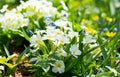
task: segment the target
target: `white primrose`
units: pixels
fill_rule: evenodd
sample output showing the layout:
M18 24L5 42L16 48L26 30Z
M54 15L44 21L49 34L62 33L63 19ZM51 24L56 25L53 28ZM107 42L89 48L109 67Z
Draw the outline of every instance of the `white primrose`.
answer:
M67 19L69 15L70 14L66 11L62 10L60 14L61 18L62 16L64 20L68 20Z
M61 48L59 50L58 48L56 52L59 57L62 56L66 57L67 55L67 53L63 50L65 49Z
M69 22L69 21L61 19L55 21L55 25L60 26L58 27L66 28Z
M55 29L46 29L48 30L44 30L46 31L44 35L43 36L43 40L50 40L55 41L56 40L55 37Z
M55 62L53 67L52 70L54 73L58 73L56 72L60 73L64 73L65 69L65 66L63 61L61 60Z
M40 46L41 42L42 42L42 38L40 34L39 33L35 35L34 33L34 35L30 37L30 44L31 42L30 46L35 46L36 47Z
M78 39L79 35L78 32L70 31L69 30L68 35L72 40L73 37L77 37Z
M95 43L96 41L97 40L93 39L93 37L89 35L86 35L83 40L82 43L84 44Z
M79 55L81 55L81 52L78 48L76 44L72 44L74 45L71 45L70 50L71 55L72 55L76 58L78 58Z
M22 14L13 12L7 12L0 18L1 22L0 20L1 24L1 26L3 30L9 30L16 31L21 27L28 26L29 22L28 18L24 18Z
M5 12L7 10L8 6L9 5L4 5L2 9L1 8L0 12Z
M25 16L29 17L30 16L37 15L39 17L46 16L50 16L51 17L57 14L57 9L53 7L52 2L50 2L46 0L30 0L26 2L22 1L21 0L21 5L17 7L18 12L19 11L26 10L24 13Z
M68 34L66 34L62 31L60 29L52 28L48 27L47 30L44 31L46 31L42 38L44 39L42 40L49 40L53 41L54 44L58 46L61 44L64 45L62 44L66 44L70 43L70 41L67 35Z
M0 70L4 70L4 66L0 65Z
M54 44L58 46L60 45L69 44L70 43L70 39L66 36L65 35L57 37L56 43L55 41Z

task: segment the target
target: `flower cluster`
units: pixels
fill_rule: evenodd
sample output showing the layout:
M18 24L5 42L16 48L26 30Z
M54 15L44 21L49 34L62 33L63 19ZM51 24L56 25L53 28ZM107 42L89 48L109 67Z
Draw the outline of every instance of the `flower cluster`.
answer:
M74 58L79 58L77 57L83 53L79 50L78 45L79 34L72 29L72 24L68 19L69 14L67 12L67 8L64 2L62 0L61 2L63 9L65 9L66 10L57 11L57 8L53 7L53 6L52 2L45 0L30 0L26 2L22 1L21 0L21 4L14 9L13 9L10 11L6 9L3 10L5 10L5 14L1 16L1 22L0 20L1 26L4 32L6 30L17 31L21 31L24 38L25 36L25 35L23 31L26 29L32 32L32 35L27 37L29 37L30 46L34 48L32 49L31 50L33 54L35 54L40 51L43 54L38 54L42 56L37 58L42 58L42 59L46 56L44 55L49 55L46 57L50 58L48 60L54 58L54 63L49 62L43 65L50 65L53 66L52 71L55 73L64 73L66 68L64 63L64 59L62 59L62 57L66 58L70 56ZM75 38L77 39L75 43L73 44L71 44L71 41ZM40 65L39 62L41 61L37 60L35 64ZM32 28L36 25L37 25L37 28L36 27L34 31ZM42 66L43 69L46 73L44 66ZM46 46L50 44L51 45L50 47ZM33 24L31 21L31 16L32 18ZM51 57L49 56L53 55L55 56ZM40 23L45 23L43 24L38 24ZM30 28L31 24L33 26ZM43 27L42 28L38 27L39 26ZM47 60L42 60L45 62ZM69 47L66 46L70 45ZM57 58L53 57L56 56ZM58 17L56 18L53 17ZM26 35L28 35L27 33ZM47 40L47 44L46 42ZM40 20L42 21L39 21Z
M51 17L55 15L56 13L57 15L57 9L53 7L52 3L47 1L48 0L39 0L41 1L37 0L30 0L26 2L21 1L21 5L17 7L17 10L23 13L23 15L28 17L31 16L37 15L38 17L47 16Z
M18 13L11 11L6 13L2 16L1 17L1 22L0 20L1 26L5 32L5 30L8 30L17 31L18 29L28 25L29 23L29 22L28 18L26 18L20 13Z

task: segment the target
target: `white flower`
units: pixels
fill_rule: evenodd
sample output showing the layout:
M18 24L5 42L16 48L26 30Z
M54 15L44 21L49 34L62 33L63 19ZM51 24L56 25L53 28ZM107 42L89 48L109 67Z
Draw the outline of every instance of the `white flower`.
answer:
M55 39L55 30L57 29L50 28L52 29L48 28L45 33L47 34L44 34L43 39L44 40L50 40L54 41Z
M74 37L78 37L79 36L78 32L70 31L68 34L68 36L72 39Z
M4 70L4 66L0 66L0 70Z
M6 12L5 15L2 16L2 18L0 18L1 22L0 20L1 24L1 26L3 29L4 30L11 30L16 31L21 27L27 26L29 22L30 21L26 18L23 17L25 16L21 15L23 14L17 13L10 11L11 12Z
M71 45L70 49L70 53L76 58L79 56L77 55L81 55L81 52L78 48L76 44L72 45Z
M93 36L88 35L86 36L85 36L82 42L83 44L94 43L97 41L91 37Z
M20 25L21 27L28 26L29 20L26 18L22 19L21 18Z
M55 36L59 36L57 37L62 36L65 34L60 30L60 29L56 29L55 32Z
M53 43L58 46L61 45L70 43L70 41L68 37L63 35L64 36L55 37L58 39Z
M56 52L58 56L65 56L63 57L67 56L67 53L62 49L64 48L60 48L59 50L58 48Z
M68 37L64 32L59 29L47 27L47 30L45 30L45 34L44 32L42 39L43 37L43 40L49 40L53 41L54 44L58 46L62 44L63 46L63 44L67 44L71 42L70 41Z
M25 14L24 15L28 17L31 16L36 15L40 17L45 16L50 16L51 17L55 15L56 13L57 15L57 10L54 6L53 8L52 2L45 0L29 0L25 2L21 1L21 5L17 7L18 12L19 11L22 11L24 9L27 11L23 13Z
M59 72L57 73L63 73L65 71L65 67L64 62L60 60L61 61L56 61L53 68L52 69L53 72L55 73Z
M31 45L29 46L35 46L35 47L40 45L41 41L42 43L42 38L40 34L36 34L38 35L33 35L30 39L30 41Z
M68 23L68 21L60 19L56 21L55 20L55 25L59 26L60 27L64 27L62 28L67 27Z
M7 10L8 6L9 5L4 5L2 9L1 8L0 12L5 12Z
M60 17L61 15L64 19L65 21L65 17L66 19L69 15L68 12L67 12L63 10L62 10L60 14Z

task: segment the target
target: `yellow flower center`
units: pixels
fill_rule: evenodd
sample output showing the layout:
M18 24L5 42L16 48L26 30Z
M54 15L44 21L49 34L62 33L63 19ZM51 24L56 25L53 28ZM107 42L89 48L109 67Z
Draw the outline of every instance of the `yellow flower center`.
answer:
M39 44L41 42L39 41L41 40L37 39L34 41Z
M62 66L62 65L60 63L55 66L59 68Z
M72 51L72 55L75 55L75 51Z
M58 35L63 34L60 32L55 33Z
M60 53L58 54L62 54L62 50L57 51Z

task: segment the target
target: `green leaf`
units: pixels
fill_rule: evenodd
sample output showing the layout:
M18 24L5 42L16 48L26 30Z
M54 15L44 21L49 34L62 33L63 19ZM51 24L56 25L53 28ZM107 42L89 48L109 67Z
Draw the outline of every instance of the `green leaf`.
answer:
M80 32L82 30L79 24L75 24L74 27L74 29L78 32Z
M101 46L95 46L97 47L93 47L93 48L89 50L85 53L82 55L84 56L88 54L96 49L100 47Z
M47 73L49 71L50 67L50 65L48 64L46 64L42 66L42 69Z
M101 51L104 58L106 59L107 57L107 51L105 50L105 46L100 46ZM102 42L102 38L99 34L98 39L98 41L100 45L104 44L103 40ZM106 63L109 64L108 61L108 59Z
M102 76L107 77L111 77L110 73L106 72L102 73L99 74L95 76L97 77L104 77Z
M4 49L5 51L7 56L8 56L9 58L10 54L8 50L4 44L3 47L4 45Z
M17 60L16 63L16 64L20 64L19 63L26 52L27 53L30 49L30 47L27 47L20 55Z
M29 37L23 28L22 27L22 31L24 36L26 40L30 41L30 38Z

